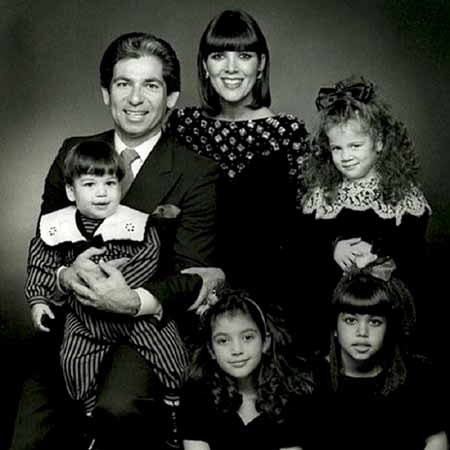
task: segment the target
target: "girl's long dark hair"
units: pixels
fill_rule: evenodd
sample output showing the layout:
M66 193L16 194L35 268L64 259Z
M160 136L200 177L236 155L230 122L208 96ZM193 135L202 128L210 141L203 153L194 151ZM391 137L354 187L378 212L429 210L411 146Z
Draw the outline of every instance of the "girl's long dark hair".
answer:
M393 276L387 281L375 277L367 273L358 273L345 275L337 285L332 298L331 317L332 323L330 337L330 351L329 355L330 361L332 386L335 391L339 390L339 380L342 370L341 349L336 336L337 317L342 312L378 315L386 317L387 323L387 328L382 350L380 350L381 364L385 377L385 382L380 394L385 395L397 389L406 381L407 375L406 361L409 356L409 346L415 324L415 311L414 302L411 294L403 282Z
M262 355L261 363L254 373L254 380L256 395L256 409L260 412L265 412L278 422L282 422L284 408L288 401L294 397L304 395L312 392L312 378L310 370L302 359L289 357L290 338L285 329L283 319L273 314L263 313L261 308L253 301L245 291L226 288L219 293L219 301L206 312L202 321L203 325L198 343L194 351L192 360L187 373L188 381L198 381L209 392L213 403L217 409L223 412L238 411L242 401L236 380L221 369L211 355L211 348L212 328L217 318L224 316L232 316L241 313L249 316L256 323L263 340L268 332L271 337L271 344L269 350Z

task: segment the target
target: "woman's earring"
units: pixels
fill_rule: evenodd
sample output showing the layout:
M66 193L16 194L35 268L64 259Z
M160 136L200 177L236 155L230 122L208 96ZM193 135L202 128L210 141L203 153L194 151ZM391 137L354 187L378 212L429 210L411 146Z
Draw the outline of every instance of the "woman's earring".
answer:
M376 149L377 153L381 153L381 152L383 148L383 143L381 139L378 139L376 142Z
M262 77L262 71L260 71L262 70L258 71L257 79L261 79Z
M209 78L209 74L206 70L205 74L205 78L208 79Z

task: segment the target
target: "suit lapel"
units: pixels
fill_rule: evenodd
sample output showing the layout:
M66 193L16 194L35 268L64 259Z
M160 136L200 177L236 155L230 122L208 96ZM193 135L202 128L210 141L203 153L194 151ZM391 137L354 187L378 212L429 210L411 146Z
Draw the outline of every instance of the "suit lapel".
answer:
M174 153L175 149L173 143L163 134L158 142L144 163L124 199L123 203L131 207L145 211L152 212L159 204L164 203L165 198L176 182L180 175L179 171L174 167Z

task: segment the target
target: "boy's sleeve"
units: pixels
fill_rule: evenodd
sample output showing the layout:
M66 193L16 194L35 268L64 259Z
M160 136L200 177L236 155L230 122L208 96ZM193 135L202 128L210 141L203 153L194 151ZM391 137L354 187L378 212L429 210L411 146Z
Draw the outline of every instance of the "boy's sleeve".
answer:
M160 245L157 233L154 227L148 226L146 230L144 241L140 247L140 250L121 268L121 272L130 288L135 289L140 287L154 275L158 268L160 252Z
M47 246L39 236L35 236L30 243L27 266L27 270L28 274L25 287L25 295L30 307L38 303L47 303L54 295L56 287L56 270L62 263L58 249Z

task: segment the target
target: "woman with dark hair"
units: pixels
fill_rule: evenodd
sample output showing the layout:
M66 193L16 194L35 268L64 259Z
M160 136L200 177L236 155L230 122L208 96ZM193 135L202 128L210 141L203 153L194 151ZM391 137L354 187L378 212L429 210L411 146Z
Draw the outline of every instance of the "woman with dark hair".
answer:
M307 150L307 133L304 123L291 114L273 112L270 108L270 57L267 42L257 22L246 12L239 10L225 10L210 22L201 37L197 61L201 106L184 108L174 111L169 120L169 125L182 143L195 152L219 162L222 178L218 202L219 246L222 265L229 285L249 290L259 302L270 300L276 292L278 298L286 298L278 292L286 285L279 280L287 278L290 228L294 228L296 208L302 195L303 164Z

